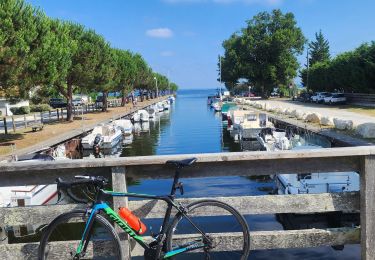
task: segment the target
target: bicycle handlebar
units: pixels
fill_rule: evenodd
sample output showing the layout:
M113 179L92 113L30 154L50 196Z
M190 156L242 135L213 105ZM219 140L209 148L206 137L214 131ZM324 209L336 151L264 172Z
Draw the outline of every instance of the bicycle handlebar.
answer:
M72 181L66 181L61 178L60 177L56 179L57 184L58 196L58 200L60 200L61 194L60 190L62 190L66 191L67 195L74 201L80 203L86 203L89 201L78 197L73 193L71 189L77 186L84 185L88 186L92 184L95 188L95 192L102 188L108 183L108 179L107 179L102 176L75 176L76 180Z

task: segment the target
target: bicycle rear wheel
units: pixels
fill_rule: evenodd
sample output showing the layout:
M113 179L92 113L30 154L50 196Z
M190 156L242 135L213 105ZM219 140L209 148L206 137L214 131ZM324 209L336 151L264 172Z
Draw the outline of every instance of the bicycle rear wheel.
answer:
M250 247L250 243L249 230L246 221L240 213L232 207L225 203L213 200L201 200L187 206L187 215L197 227L207 235L212 245L204 248L196 249L189 252L193 254L190 259L218 259L244 260L248 258ZM168 231L166 244L168 252L175 250L182 250L190 245L197 245L196 242L200 241L206 244L204 236L198 232L198 231L183 215L179 213L174 218ZM188 254L179 254L172 259L189 259Z
M76 256L77 249L85 227L88 217L85 211L74 211L63 214L59 216L51 222L43 233L39 247L38 256L38 260L65 259L89 259L122 260L122 252L118 235L111 224L102 216L97 214L94 220L94 223L87 250L79 256Z

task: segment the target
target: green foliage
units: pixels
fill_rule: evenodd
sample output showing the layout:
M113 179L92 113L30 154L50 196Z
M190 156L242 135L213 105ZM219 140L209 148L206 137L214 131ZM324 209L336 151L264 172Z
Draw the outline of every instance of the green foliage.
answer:
M113 49L105 39L94 31L87 29L81 25L49 18L44 13L21 0L1 0L0 6L0 90L9 98L21 98L28 97L30 90L33 94L32 99L34 104L46 102L50 96L64 96L68 102L68 120L72 120L72 97L75 92L82 93L103 92L105 98L110 91L122 91L124 96L135 89L155 91L154 73L140 54L134 54L129 51ZM165 76L157 75L161 90L165 90L170 84ZM172 86L177 89L177 84Z
M365 93L375 93L375 41L368 44L363 44L353 51L347 52L339 55L330 61L322 62L318 62L309 69L309 88L315 91L334 91L336 90L348 92Z
M49 104L39 104L37 105L30 105L30 111L33 112L38 112L51 111L52 108L51 108Z
M20 115L29 114L30 112L30 107L28 106L23 106L19 107L14 107L10 108L11 112L15 115Z
M310 50L309 51L310 56L309 61L309 66L312 66L318 62L326 62L330 60L329 46L329 42L324 37L321 30L320 32L315 34L315 41L310 42L309 45Z
M297 25L292 13L283 14L280 10L273 10L272 13L262 12L255 16L247 22L247 27L241 29L241 33L235 33L227 40L222 43L225 50L225 54L222 60L222 79L229 90L233 88L240 79L246 79L248 83L260 91L262 95L268 96L275 85L286 84L294 78L299 65L295 56L302 53L305 40L301 30Z

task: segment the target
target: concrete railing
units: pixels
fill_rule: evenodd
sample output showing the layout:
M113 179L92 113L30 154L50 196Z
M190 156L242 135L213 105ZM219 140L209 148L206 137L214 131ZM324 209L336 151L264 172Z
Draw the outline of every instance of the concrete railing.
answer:
M347 213L360 212L361 222L361 227L326 229L316 229L273 231L251 231L252 224L248 222L250 229L251 249L298 248L339 245L360 243L362 259L375 259L375 220L374 216L375 208L375 147L351 147L349 148L337 148L275 152L248 152L157 156L134 157L42 162L9 163L0 167L0 186L9 186L53 183L56 177L72 178L76 174L104 175L111 177L114 191L127 191L125 177L148 178L172 178L174 173L173 167L165 165L165 161L193 157L197 157L198 161L190 167L184 169L181 176L185 178L220 176L250 176L267 175L279 173L305 173L355 171L360 173L360 192L325 194L247 196L233 197L220 197L216 198L232 205L245 215L254 214L342 212ZM62 205L4 208L0 208L0 226L7 226L31 224L36 226L48 223L58 215L69 210L84 207L83 205ZM128 201L124 198L115 198L114 207L121 205L128 205L140 218L163 218L165 210L165 203L154 201ZM8 244L6 242L0 245L0 259L27 259L36 255L38 243L30 243ZM142 250L131 243L131 256L142 255ZM185 203L189 203L197 199L180 199ZM221 237L225 241L227 237L224 232Z

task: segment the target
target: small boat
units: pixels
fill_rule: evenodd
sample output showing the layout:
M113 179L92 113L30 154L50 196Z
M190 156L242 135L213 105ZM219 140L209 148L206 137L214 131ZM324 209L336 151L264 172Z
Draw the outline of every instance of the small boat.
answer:
M273 151L288 150L292 148L292 144L286 136L286 132L284 130L271 128L264 128L260 133L257 139L259 141L266 151Z
M123 135L131 135L133 130L133 125L129 119L121 119L113 121L113 124L121 129Z
M163 107L163 110L169 110L170 109L170 105L168 100L165 100L161 102Z
M122 144L125 146L131 144L133 142L133 138L134 138L133 134L129 135L128 135L124 137Z
M235 110L237 106L237 104L233 102L223 102L221 109L222 119L222 121L227 121L228 117L229 110Z
M51 184L49 185L34 185L20 186L0 187L0 207L11 207L20 206L39 205L56 204L58 197L56 184ZM33 153L18 157L17 163L32 162L52 161L57 160L53 156L43 153ZM69 159L65 157L66 160L70 160ZM1 227L0 232L1 234Z
M82 138L81 142L83 149L92 149L96 147L103 149L110 149L116 145L121 140L122 136L122 132L120 128L112 124L108 125L106 125L96 126L91 133L83 138Z
M220 112L222 109L222 103L220 102L214 102L212 105L213 109L217 112Z
M227 113L228 129L230 132L231 137L236 141L238 141L239 137L240 126L243 121L244 123L244 118L246 114L249 111L243 110L230 110L228 114Z
M163 102L158 102L156 105L156 109L159 113L160 112L164 111L164 107L162 103Z
M148 112L147 111L142 109L143 110L139 110L134 113L131 119L134 121L132 122L145 122L149 121L149 117L150 117Z
M147 108L147 112L149 113L149 118L155 118L156 116L156 114L158 111L157 107L156 109L155 106L151 106Z
M247 111L244 117L243 116L243 121L244 122L240 123L239 128L240 140L256 140L262 130L263 129L273 127L273 124L270 122L268 122L267 114L257 112L253 111Z
M278 194L305 194L328 193L359 191L359 174L355 172L328 172L324 173L319 173L297 174L276 174L276 183L278 191ZM292 149L292 150L311 149L317 149L322 147L314 145L308 145L304 146L299 146Z
M175 97L174 96L170 96L169 98L168 96L168 99L170 103L174 103L175 101Z

